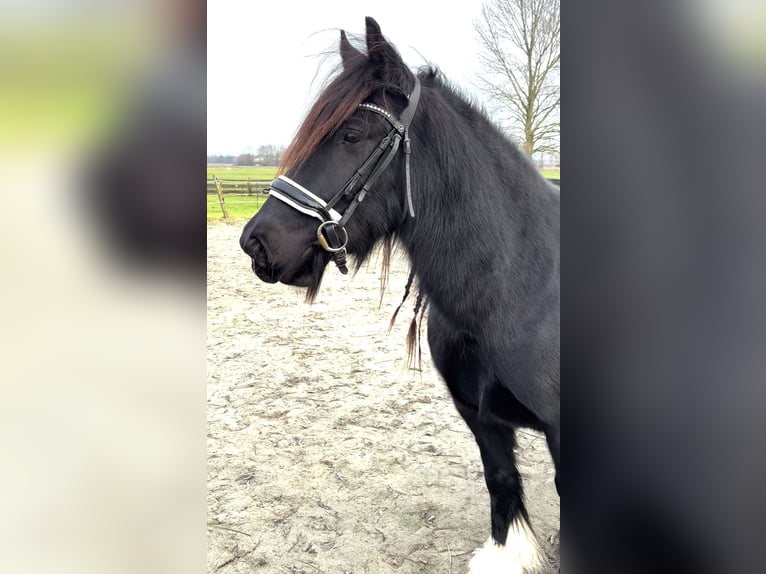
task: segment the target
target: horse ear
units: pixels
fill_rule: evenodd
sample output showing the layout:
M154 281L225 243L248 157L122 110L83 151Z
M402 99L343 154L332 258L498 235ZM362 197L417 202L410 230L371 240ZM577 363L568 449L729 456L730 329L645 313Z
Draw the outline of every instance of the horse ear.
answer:
M364 61L365 57L362 53L352 46L347 37L345 31L341 30L340 35L340 53L344 69L348 69L354 62Z
M377 22L372 17L366 17L366 39L369 62L376 65L384 65L388 63L399 64L403 63L397 51L386 40L382 34L381 29Z
M380 43L385 42L381 29L379 25L374 18L368 16L365 19L367 40L368 50L372 43Z

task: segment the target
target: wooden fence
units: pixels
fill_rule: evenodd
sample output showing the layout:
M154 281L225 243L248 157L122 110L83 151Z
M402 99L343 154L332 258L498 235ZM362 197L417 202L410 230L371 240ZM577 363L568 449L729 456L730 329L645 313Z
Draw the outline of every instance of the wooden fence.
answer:
M260 180L261 179L231 180L217 178L221 185L222 194L258 195L267 193L268 187L272 180L268 179ZM216 178L208 178L207 181L207 193L217 193Z
M268 193L268 187L272 180L270 179L221 179L214 175L212 179L207 179L207 194L217 194L222 213L225 220L230 220L225 200L225 195L251 196L256 198L254 207L257 211L265 200ZM549 178L549 181L560 187L560 179Z

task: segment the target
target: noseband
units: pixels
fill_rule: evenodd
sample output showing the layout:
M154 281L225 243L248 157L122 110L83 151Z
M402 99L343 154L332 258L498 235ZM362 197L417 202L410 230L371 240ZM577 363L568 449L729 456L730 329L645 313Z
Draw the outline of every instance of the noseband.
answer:
M365 102L358 107L373 112L381 116L391 124L392 129L378 144L363 163L334 196L327 202L293 180L285 176L280 176L271 183L269 190L270 195L298 211L321 221L317 231L317 243L325 250L330 252L341 273L346 274L348 270L346 264L346 248L348 237L345 225L372 186L394 158L403 139L403 148L405 156L405 172L407 208L410 216L414 217L411 193L409 160L411 152L409 133L409 126L416 110L419 101L421 88L419 81L416 77L414 90L409 97L409 103L398 120L390 113L377 105ZM349 196L353 198L343 214L333 209L342 199Z

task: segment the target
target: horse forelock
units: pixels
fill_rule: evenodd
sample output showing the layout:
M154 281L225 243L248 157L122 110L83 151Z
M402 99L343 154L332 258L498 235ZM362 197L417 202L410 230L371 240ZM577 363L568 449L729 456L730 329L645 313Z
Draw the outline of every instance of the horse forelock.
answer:
M400 62L391 62L386 65L384 74L369 63L365 57L342 67L335 77L319 95L298 129L295 136L283 154L279 167L281 174L300 167L314 154L321 143L335 132L357 110L359 105L377 91L387 92L400 93L406 96L414 86L414 75Z
M344 122L348 120L362 102L369 97L376 87L374 77L364 65L357 65L343 71L331 81L318 97L298 129L295 136L284 153L280 165L280 172L285 173L302 165L314 154L321 143L335 132Z

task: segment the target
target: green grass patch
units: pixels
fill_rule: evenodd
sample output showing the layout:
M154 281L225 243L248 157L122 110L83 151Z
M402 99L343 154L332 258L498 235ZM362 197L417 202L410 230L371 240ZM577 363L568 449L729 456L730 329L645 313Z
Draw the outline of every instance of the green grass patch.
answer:
M278 167L246 166L213 166L207 165L207 180L213 179L214 175L223 180L240 180L245 181L248 179L255 181L272 181L276 176Z
M559 179L560 181L560 169L542 169L541 172L543 176L549 179Z
M236 220L245 220L251 218L263 204L267 198L264 194L249 196L227 194L224 197L225 204L230 218ZM223 216L219 201L217 194L207 194L207 221L223 220Z
M0 24L0 68L3 72L0 90L0 148L11 147L15 149L28 146L44 154L39 145L61 146L68 150L91 145L117 128L122 121L129 93L125 82L132 80L132 71L154 53L142 54L140 47L148 43L140 29L126 22L114 21L97 25L84 21L62 23L44 20L14 23L10 19Z
M414 515L409 514L405 514L400 516L399 521L400 525L404 527L413 531L417 531L425 525L425 523L422 518L422 517Z

